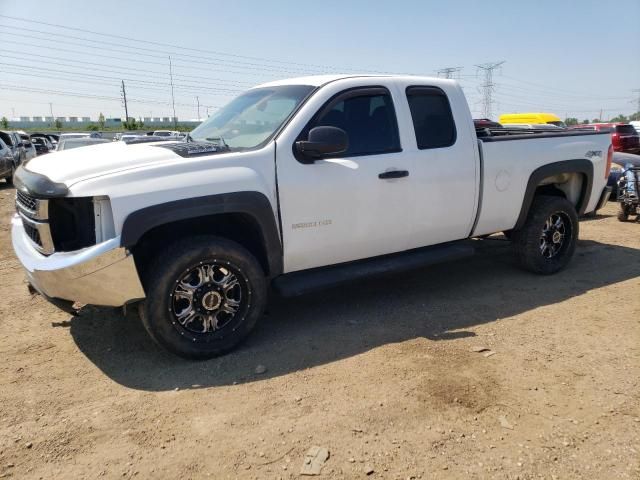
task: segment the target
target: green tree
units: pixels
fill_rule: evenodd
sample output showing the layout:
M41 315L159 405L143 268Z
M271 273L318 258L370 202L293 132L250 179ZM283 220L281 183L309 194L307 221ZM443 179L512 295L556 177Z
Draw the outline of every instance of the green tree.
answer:
M56 119L54 123L54 127L59 130L61 130L63 125L62 126L62 122L58 119Z
M0 119L0 125L1 125L3 129L7 129L9 127L9 123L8 119L4 116Z
M601 121L600 119L596 118L595 118L590 122L593 123L600 123Z
M629 121L640 121L640 112L637 112L629 116Z
M582 122L582 124L589 124L589 120L588 119L584 119Z
M568 117L570 118L566 118L564 123L567 125L577 125L578 123L578 119L573 117Z
M138 124L135 119L136 118L129 118L127 121L123 122L123 125L126 130L134 130L138 129Z
M621 114L620 114L609 121L614 122L626 123L629 121L627 117L625 115Z
M98 123L100 127L100 130L104 130L105 124L105 118L102 112L100 112L98 119Z
M99 131L100 129L98 125L92 123L87 126L87 130L92 131Z

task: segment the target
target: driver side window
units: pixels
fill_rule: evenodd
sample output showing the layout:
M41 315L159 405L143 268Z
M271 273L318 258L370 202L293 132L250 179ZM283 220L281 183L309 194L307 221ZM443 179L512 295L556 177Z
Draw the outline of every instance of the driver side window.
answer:
M347 133L349 141L349 148L339 156L346 157L388 153L401 151L396 117L391 96L385 88L368 88L363 90L361 95L357 90L341 94L329 101L307 128L306 132L317 126L332 126L342 129Z

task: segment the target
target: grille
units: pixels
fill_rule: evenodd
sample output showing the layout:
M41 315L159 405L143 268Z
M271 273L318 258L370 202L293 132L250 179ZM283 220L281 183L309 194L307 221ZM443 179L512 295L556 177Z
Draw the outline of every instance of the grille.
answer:
M38 201L34 198L27 194L17 190L16 193L16 200L19 205L32 212L36 212L38 205Z
M42 242L39 231L32 225L28 223L23 221L23 226L25 231L31 240L37 245L42 248L43 247Z

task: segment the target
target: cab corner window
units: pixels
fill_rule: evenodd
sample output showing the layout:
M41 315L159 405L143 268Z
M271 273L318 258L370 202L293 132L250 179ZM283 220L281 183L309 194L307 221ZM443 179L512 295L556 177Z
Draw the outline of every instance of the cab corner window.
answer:
M456 129L451 109L445 93L441 89L430 87L409 87L406 92L415 132L418 149L428 149L448 147L454 144L456 140Z
M320 116L307 127L306 132L317 126L331 126L339 128L346 132L349 142L349 148L339 156L344 157L379 154L401 151L397 123L391 96L380 87L380 93L359 95L353 93L342 95L331 101L320 111Z

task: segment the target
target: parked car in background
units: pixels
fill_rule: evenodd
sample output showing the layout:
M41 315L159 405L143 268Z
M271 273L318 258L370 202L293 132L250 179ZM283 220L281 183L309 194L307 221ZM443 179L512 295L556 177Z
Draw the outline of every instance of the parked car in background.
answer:
M35 146L38 155L46 154L56 150L53 145L47 137L43 135L32 135L31 138Z
M565 126L564 122L557 116L551 113L537 112L533 112L529 113L520 113L504 114L499 117L499 122L502 124L513 124L517 123L522 124L549 124L561 127Z
M14 171L13 155L12 151L2 139L0 136L0 178L4 179L10 184L12 183Z
M145 135L133 134L121 134L118 139L119 141L123 141L125 142L141 138L145 138L146 137Z
M483 128L502 128L503 126L498 122L496 122L486 118L483 118L479 119L473 119L474 125L476 129Z
M37 156L37 152L36 148L33 143L32 143L28 134L20 134L21 141L25 150L25 156L24 161L25 163Z
M44 134L49 140L54 148L55 149L57 145L59 137L59 135L53 134Z
M11 152L12 157L13 161L13 170L15 171L19 165L25 161L26 155L26 151L24 146L22 140L17 132L11 131L0 131L0 138L6 145Z
M530 130L541 131L561 131L565 128L554 124L544 124L522 123L509 123L501 125L505 128L514 129Z
M612 160L612 164L608 179L607 185L612 187L611 199L617 199L617 185L619 180L626 168L626 165L630 164L636 167L640 167L640 155L620 152L614 152Z
M56 150L60 151L67 150L82 147L104 143L110 143L111 141L107 139L99 138L90 138L87 137L83 138L73 138L61 139Z
M595 123L591 124L574 125L569 128L578 130L607 131L611 131L611 136L613 148L615 152L640 153L640 136L633 126L633 125L626 123Z
M63 140L81 138L102 138L102 134L97 132L85 133L77 133L73 132L75 133L62 133L59 135L58 142L62 141Z
M153 136L170 137L176 137L180 136L181 132L176 131L164 130L157 130L152 133Z

